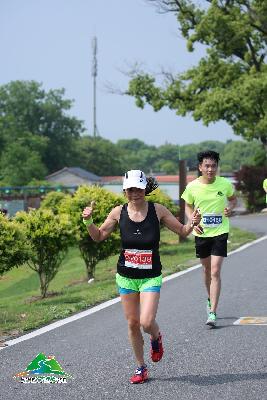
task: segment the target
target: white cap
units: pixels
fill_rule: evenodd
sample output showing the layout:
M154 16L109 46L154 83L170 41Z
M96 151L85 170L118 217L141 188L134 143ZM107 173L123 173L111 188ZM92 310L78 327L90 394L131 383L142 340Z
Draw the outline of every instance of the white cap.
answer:
M131 170L127 172L126 171L123 181L123 189L128 189L133 187L136 188L142 189L146 189L147 182L145 174L140 170Z

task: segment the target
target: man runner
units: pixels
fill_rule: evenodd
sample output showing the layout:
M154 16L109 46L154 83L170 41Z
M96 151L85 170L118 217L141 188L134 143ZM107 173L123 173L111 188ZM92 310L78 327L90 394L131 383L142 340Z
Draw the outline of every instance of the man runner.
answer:
M229 217L237 202L233 186L229 180L223 177L217 176L219 157L219 153L212 151L205 151L198 153L199 169L202 175L187 185L182 197L185 201L185 211L188 219L190 219L194 209L198 209L199 213L203 216L199 225L194 227L196 255L200 260L203 267L205 285L208 293L207 306L208 318L206 324L215 328L217 316L216 312L220 295L221 285L221 279L220 274L223 260L227 255L227 242L229 230Z

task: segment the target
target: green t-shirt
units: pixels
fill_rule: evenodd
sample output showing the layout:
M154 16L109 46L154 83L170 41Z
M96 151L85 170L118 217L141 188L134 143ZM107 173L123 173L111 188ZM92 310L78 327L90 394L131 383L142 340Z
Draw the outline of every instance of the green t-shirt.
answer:
M267 177L263 182L263 189L267 190ZM267 192L266 194L266 205L267 203Z
M228 203L226 199L234 195L234 190L233 186L229 180L223 177L216 177L215 181L211 184L205 184L200 182L199 178L196 179L188 184L181 197L184 199L187 204L192 205L195 209L199 208L202 217L200 225L203 227L203 234L199 235L193 230L194 235L202 237L213 237L229 232L229 218L224 216L224 209Z

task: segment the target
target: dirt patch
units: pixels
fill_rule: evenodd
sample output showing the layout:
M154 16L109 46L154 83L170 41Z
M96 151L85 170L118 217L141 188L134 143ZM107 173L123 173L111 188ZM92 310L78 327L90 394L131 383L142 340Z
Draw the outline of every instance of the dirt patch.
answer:
M45 300L45 299L55 297L62 294L64 292L48 292L44 298L41 296L33 296L25 300L26 305L27 304L38 301Z

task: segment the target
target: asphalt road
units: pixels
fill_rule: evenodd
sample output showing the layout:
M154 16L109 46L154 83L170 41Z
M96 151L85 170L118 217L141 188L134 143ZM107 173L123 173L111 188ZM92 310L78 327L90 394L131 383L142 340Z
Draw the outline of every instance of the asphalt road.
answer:
M135 400L187 399L210 400L267 400L267 326L243 326L233 325L234 321L245 316L267 316L266 288L267 284L267 261L266 254L267 238L243 250L232 254L225 260L222 277L223 285L218 314L218 328L212 329L205 326L206 316L205 303L206 297L200 268L164 283L161 296L158 318L163 336L165 349L164 357L160 363L154 364L147 358L151 379L143 385L129 385L129 377L134 372L135 365L127 337L127 327L122 312L120 302L91 315L70 323L26 341L4 348L0 352L0 398L5 400L52 399L78 400L82 399ZM24 370L40 351L48 355L54 355L65 371L74 377L65 384L22 384L12 379L13 375ZM267 214L257 216L243 216L231 218L233 225L252 230L262 235L267 233ZM149 355L149 337L145 336L145 352Z
M266 235L267 233L267 213L257 213L259 214L238 215L235 216L231 218L231 225L246 230L254 232L260 236Z

